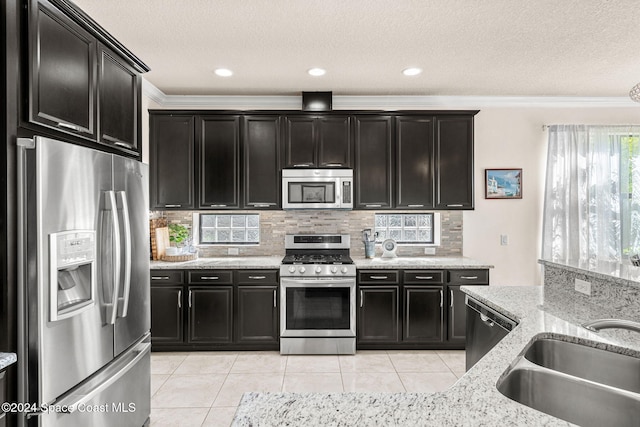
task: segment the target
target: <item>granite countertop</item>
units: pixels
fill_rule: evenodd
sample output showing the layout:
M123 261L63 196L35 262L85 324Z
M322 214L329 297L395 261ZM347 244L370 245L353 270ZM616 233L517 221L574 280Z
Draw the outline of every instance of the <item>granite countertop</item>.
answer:
M13 364L17 362L17 355L14 353L4 353L0 352L0 370L4 369Z
M494 268L491 265L465 257L426 257L419 257L376 258L370 259L362 257L352 257L357 268L378 269L390 268L395 269L415 269L419 268L438 269L483 269ZM280 267L283 256L230 256L226 257L200 258L195 260L180 262L150 261L150 269L276 269Z
M504 372L534 337L565 335L574 336L576 340L601 342L605 346L624 346L628 353L640 356L640 335L628 331L612 330L595 334L583 328L578 324L606 315L616 317L615 308L589 307L576 301L545 300L545 289L538 286L463 286L463 292L519 322L518 326L448 390L438 393L245 393L233 421L233 426L308 425L349 426L369 425L458 426L531 425L540 426L568 426L572 424L517 403L499 393L495 385Z
M415 269L419 268L436 269L489 269L494 267L489 264L465 257L445 257L425 256L423 257L407 257L385 258L377 257L369 259L365 258L352 257L357 268L378 269L390 268L395 269Z
M156 261L150 261L150 269L279 269L283 256L230 256L226 257L200 258L190 261L178 262Z

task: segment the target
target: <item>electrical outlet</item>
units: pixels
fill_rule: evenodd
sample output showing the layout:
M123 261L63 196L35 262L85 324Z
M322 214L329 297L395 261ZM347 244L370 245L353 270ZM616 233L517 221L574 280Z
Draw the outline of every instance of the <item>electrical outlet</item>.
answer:
M436 253L436 248L432 247L425 247L424 250L424 254L427 255L435 255Z
M509 239L508 240L508 235L504 234L503 234L501 235L500 236L500 244L504 246L508 245Z
M228 255L239 255L239 248L228 248Z
M591 296L591 284L589 281L585 281L577 278L575 280L575 290L586 295Z

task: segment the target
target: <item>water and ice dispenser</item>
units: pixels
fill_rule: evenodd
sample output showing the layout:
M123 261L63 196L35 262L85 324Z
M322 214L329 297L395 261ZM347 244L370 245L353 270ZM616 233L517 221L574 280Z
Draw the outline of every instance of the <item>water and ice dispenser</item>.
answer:
M55 321L71 317L82 312L95 304L96 274L96 232L92 230L73 230L50 234L50 249L49 253L50 273L50 321Z

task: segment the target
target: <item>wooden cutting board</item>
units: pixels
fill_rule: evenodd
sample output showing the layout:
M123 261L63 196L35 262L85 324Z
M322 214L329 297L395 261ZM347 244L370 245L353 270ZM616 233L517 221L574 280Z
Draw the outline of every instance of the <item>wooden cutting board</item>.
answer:
M169 233L168 227L161 227L155 229L156 235L156 252L157 260L162 260L166 253L166 248L170 246Z

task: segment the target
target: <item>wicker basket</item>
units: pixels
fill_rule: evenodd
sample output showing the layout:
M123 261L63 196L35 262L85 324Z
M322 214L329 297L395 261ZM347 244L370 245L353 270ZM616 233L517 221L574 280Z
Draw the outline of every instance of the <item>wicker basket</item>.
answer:
M177 262L190 261L194 260L198 258L198 253L197 251L195 252L186 254L174 255L164 255L161 259L162 261L171 262Z

